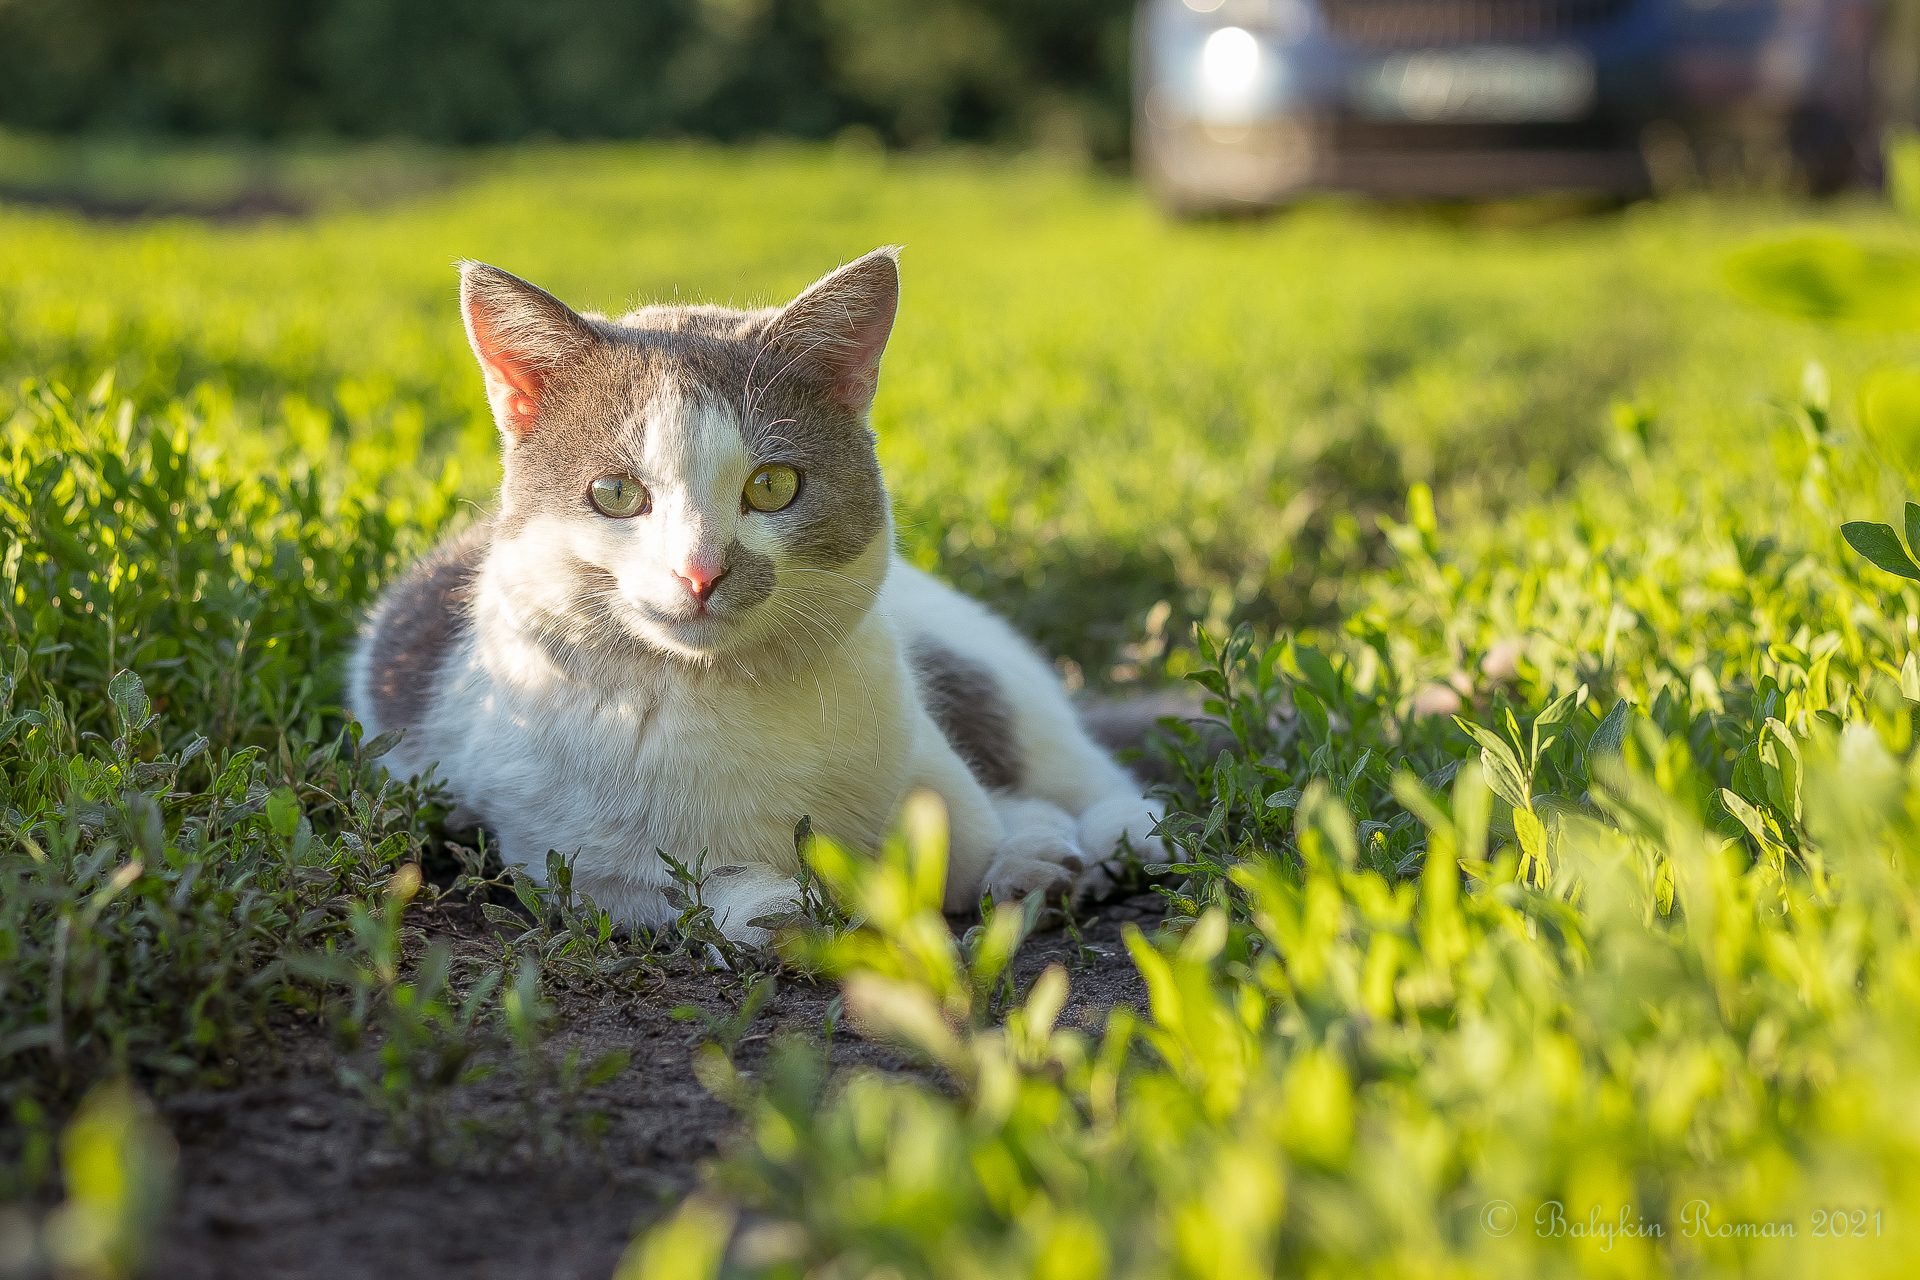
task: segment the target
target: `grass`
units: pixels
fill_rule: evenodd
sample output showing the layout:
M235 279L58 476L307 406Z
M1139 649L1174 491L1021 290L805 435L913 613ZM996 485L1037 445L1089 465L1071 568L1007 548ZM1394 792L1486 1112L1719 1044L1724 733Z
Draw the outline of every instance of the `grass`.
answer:
M1185 636L1190 622L1330 623L1345 614L1341 582L1384 557L1373 516L1399 510L1409 483L1433 484L1443 503L1498 512L1555 488L1610 445L1610 403L1644 398L1699 438L1741 435L1746 405L1790 388L1803 357L1819 356L1842 381L1890 349L1783 325L1729 297L1718 273L1726 250L1800 216L1794 209L1696 204L1520 229L1323 206L1264 223L1169 227L1124 187L1051 169L953 158L881 164L860 153L607 148L509 151L466 160L475 182L387 209L222 227L180 219L105 228L53 213L7 211L0 291L0 398L27 375L85 389L107 367L142 411L197 393L202 414L234 420L223 439L241 469L288 457L334 486L373 486L402 525L430 524L435 511L412 512L420 486L450 479L461 497L484 502L496 473L492 436L454 309L451 261L476 256L540 282L576 304L614 311L651 297L769 303L876 243L904 242L905 302L875 411L908 551L1008 610L1045 645L1104 682L1123 648ZM1864 207L1846 219L1888 233L1887 217ZM1141 623L1162 599L1169 611L1152 635Z
M796 1040L756 1079L728 1061L738 1028L715 1023L701 1078L740 1109L742 1127L702 1193L633 1251L632 1274L1236 1275L1274 1268L1313 1274L1897 1274L1914 1228L1915 981L1914 588L1853 553L1839 527L1899 509L1898 444L1856 420L1852 398L1875 367L1914 359L1911 336L1789 322L1737 300L1720 274L1728 253L1807 219L1798 207L1701 199L1573 221L1320 205L1259 223L1167 226L1123 187L1043 167L951 157L892 163L822 151L596 148L486 154L469 184L386 209L218 227L182 220L99 227L57 213L0 209L7 644L0 1044L20 1189L54 1177L53 1126L94 1082L128 1073L155 1091L234 1079L288 1007L331 1008L382 1044L386 1074L365 1089L430 1157L445 1117L404 1105L479 1064L522 1064L531 1098L566 1094L598 1066L539 1059L539 981L617 981L646 949L606 937L589 905L535 899L491 967L393 959L412 864L453 868L431 792L382 790L375 745L342 730L340 663L359 609L493 478L491 432L453 308L451 259L480 256L603 310L647 296L773 301L873 243L906 242L906 300L875 414L908 553L1003 607L1089 686L1196 679L1235 737L1171 741L1169 928L1128 945L1152 993L1151 1017L1058 1028L1065 971L1008 996L999 977L1028 920L1007 911L959 941L928 905L944 854L928 820L872 864L817 842L810 864L836 904L868 927L792 938L785 963L841 974L857 1025L915 1047L948 1082L825 1074L817 1048ZM1865 204L1819 211L1855 238L1898 249L1913 232ZM714 1242L752 1212L724 1265Z

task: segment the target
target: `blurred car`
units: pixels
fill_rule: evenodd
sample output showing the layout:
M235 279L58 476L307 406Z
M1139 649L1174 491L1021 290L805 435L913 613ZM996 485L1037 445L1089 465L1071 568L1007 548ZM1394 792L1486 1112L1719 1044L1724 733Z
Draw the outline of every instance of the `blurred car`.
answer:
M1758 154L1785 158L1807 188L1829 192L1862 175L1872 160L1869 66L1875 15L1873 0L1142 0L1135 25L1135 144L1140 171L1168 207L1186 213L1272 205L1309 190L1344 189L1405 196L1470 197L1554 189L1632 196L1650 187L1649 161L1678 146L1688 164L1717 146L1750 165Z

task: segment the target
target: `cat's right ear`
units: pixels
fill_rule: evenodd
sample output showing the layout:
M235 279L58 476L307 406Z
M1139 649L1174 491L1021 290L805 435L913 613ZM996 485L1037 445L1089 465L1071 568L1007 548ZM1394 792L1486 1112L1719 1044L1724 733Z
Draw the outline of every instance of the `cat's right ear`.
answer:
M461 276L461 307L468 339L481 367L492 412L502 434L515 443L527 437L538 426L542 399L553 373L584 355L600 340L587 322L549 293L506 272L482 263L462 260L459 265Z

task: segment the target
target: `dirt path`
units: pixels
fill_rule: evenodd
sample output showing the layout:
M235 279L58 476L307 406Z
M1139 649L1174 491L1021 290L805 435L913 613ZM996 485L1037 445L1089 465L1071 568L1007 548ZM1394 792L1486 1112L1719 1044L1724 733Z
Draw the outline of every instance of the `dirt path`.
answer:
M562 1028L551 1043L561 1050L578 1045L587 1058L618 1048L631 1052L631 1066L582 1100L611 1121L597 1156L576 1142L564 1156L533 1163L525 1144L439 1168L394 1150L383 1118L371 1113L337 1078L344 1057L317 1026L285 1036L283 1061L241 1090L176 1097L163 1107L180 1143L180 1192L171 1225L148 1274L179 1280L498 1278L606 1280L634 1232L689 1187L733 1117L692 1076L693 1028L669 1015L677 1005L694 1004L720 1015L731 1010L714 977L679 959L643 997L559 1000ZM1069 966L1073 994L1062 1021L1101 1025L1106 1008L1121 1002L1145 1011L1146 993L1120 939L1124 923L1156 924L1160 899L1149 895L1102 906L1081 933L1092 954L1081 953L1060 930L1032 937L1014 964L1022 986L1053 962ZM785 978L740 1045L735 1061L752 1071L781 1030L820 1035L837 988ZM864 1064L898 1072L915 1069L901 1054L854 1037L843 1025L830 1050L836 1070ZM471 1087L464 1101L477 1115L506 1114L518 1105L515 1081L502 1079Z

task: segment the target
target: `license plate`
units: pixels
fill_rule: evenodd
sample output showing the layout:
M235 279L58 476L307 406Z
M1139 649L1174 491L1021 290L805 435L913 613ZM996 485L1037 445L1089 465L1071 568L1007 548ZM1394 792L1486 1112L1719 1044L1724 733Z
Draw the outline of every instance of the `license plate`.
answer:
M1509 123L1577 120L1587 114L1594 102L1594 73L1591 59L1578 49L1483 48L1417 51L1384 58L1357 75L1353 87L1357 107L1369 116L1418 121Z

